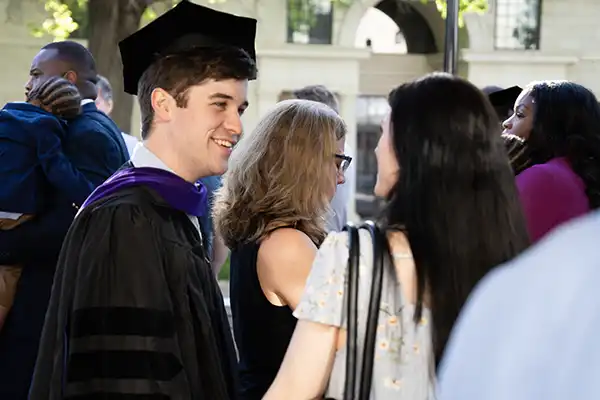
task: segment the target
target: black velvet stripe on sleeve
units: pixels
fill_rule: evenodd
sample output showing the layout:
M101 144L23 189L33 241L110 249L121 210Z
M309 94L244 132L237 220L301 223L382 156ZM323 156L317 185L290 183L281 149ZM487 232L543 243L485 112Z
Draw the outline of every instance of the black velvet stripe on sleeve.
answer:
M69 355L67 361L67 391L73 399L136 399L160 400L169 398L164 391L169 385L183 370L175 334L175 323L172 311L130 307L92 307L79 309L73 312L70 323L70 336ZM77 387L82 387L87 389L73 391Z
M77 310L72 314L71 329L71 338L78 338L96 335L129 335L162 338L171 337L175 331L175 324L172 312L169 310L157 310L141 308L125 307L97 307Z
M65 400L169 400L172 398L170 396L161 394L137 394L115 393L106 393L96 393L81 395L73 396L69 396L65 397Z
M68 364L69 373L68 378L69 382L84 381L94 379L146 379L154 381L168 381L174 378L181 370L182 366L178 359L172 354L147 351L108 351L99 349L99 350L86 353L72 354Z

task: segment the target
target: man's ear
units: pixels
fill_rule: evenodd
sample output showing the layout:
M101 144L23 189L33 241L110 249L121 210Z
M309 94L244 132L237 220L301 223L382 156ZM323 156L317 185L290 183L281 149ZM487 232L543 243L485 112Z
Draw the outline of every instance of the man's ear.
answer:
M107 106L109 111L108 112L109 116L111 114L113 109L114 105L113 99L109 99L107 102Z
M78 79L78 76L76 72L74 71L67 71L63 76L63 78L67 79L69 81L73 84L76 84Z
M154 111L155 117L155 122L163 121L161 122L166 122L170 121L172 116L172 112L176 106L175 99L167 92L163 89L157 88L152 91L151 96L151 104Z

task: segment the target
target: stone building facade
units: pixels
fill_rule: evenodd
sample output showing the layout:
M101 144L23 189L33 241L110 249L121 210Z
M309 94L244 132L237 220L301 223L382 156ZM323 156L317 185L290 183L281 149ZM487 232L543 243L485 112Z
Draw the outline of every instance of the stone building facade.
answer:
M375 162L372 151L378 137L378 123L385 110L385 98L391 87L441 68L444 36L444 22L433 1L425 3L419 0L355 0L351 6L331 5L329 0L313 0L319 13L313 26L297 26L289 20L289 0L228 0L213 2L212 7L242 15L256 17L259 21L257 44L259 79L250 85L250 106L244 118L249 132L260 117L288 91L309 84L324 84L339 95L342 115L349 125L348 143L356 150L357 178L349 182L358 200L350 203L351 214L373 200L370 194L373 182ZM490 0L488 12L466 15L460 33L461 60L460 73L479 86L490 85L509 86L541 79L567 79L577 81L600 93L600 26L597 22L600 17L600 0L542 0L514 0ZM23 0L19 9L7 10L10 0L0 0L0 41L1 67L0 102L23 99L23 89L32 57L49 38L33 38L27 25L43 20L44 10L37 1ZM376 53L370 48L356 45L357 31L366 12L374 6L396 23L406 44L405 54ZM136 109L132 117L134 130L139 130L139 113ZM199 4L209 0L197 0Z

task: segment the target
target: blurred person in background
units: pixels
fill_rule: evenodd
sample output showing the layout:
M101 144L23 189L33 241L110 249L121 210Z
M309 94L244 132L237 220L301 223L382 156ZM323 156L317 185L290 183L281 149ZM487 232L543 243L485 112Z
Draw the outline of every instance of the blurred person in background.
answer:
M222 176L208 176L210 177L201 178L200 181L207 191L207 212L199 218L207 253L211 258L211 264L215 274L218 278L222 266L226 262L229 255L229 251L219 233L215 229L214 224L213 211L216 193L222 185Z
M438 400L564 400L568 399L587 400L599 400L598 372L600 368L600 347L597 342L600 329L600 297L597 292L600 279L600 259L597 240L600 236L600 212L596 211L560 226L521 256L496 269L481 282L468 300L452 333L440 368Z
M347 210L349 202L353 200L351 190L352 190L350 182L354 182L356 174L355 168L355 163L351 162L353 158L353 152L346 141L344 149L344 153L347 157L348 168L345 172L344 176L344 180L339 183L336 189L336 192L331 202L331 211L326 218L326 227L328 231L341 231L348 222ZM292 94L296 99L301 99L319 102L329 106L339 114L339 103L334 93L322 85L311 85L293 91Z
M95 103L99 110L110 116L114 105L112 87L109 81L103 76L99 75L97 84L98 94ZM139 142L137 138L129 134L123 132L121 133L127 148L130 157L133 153L135 147Z
M523 89L517 86L513 86L505 89L497 86L487 86L481 89L488 97L495 110L499 120L501 123L512 116L514 104L522 90Z

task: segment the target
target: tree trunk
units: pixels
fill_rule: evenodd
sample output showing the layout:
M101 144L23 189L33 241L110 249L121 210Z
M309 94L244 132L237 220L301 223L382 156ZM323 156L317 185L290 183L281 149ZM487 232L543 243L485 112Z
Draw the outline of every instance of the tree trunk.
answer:
M89 0L88 9L90 33L89 42L89 48L96 61L98 72L109 80L113 88L114 109L111 116L123 132L131 132L131 121L133 105L133 96L125 93L123 87L122 66L118 46L118 42L138 30L140 26L143 13L147 7L153 1L145 0Z

